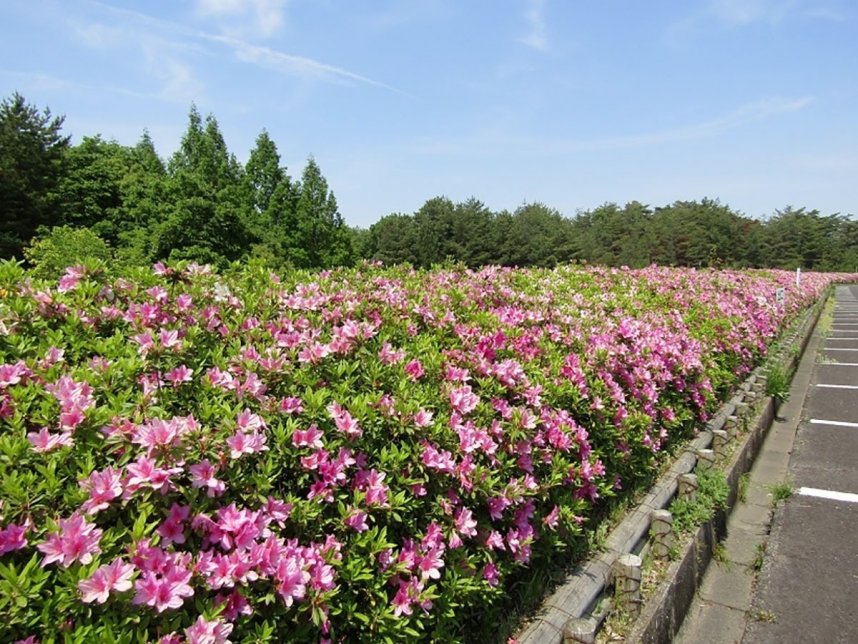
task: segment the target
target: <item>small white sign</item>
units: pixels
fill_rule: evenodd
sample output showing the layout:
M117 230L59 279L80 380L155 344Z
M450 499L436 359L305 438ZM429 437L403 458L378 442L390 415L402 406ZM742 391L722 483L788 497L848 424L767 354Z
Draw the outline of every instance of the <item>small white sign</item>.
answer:
M781 287L776 290L776 300L779 305L783 305L785 302L785 288Z

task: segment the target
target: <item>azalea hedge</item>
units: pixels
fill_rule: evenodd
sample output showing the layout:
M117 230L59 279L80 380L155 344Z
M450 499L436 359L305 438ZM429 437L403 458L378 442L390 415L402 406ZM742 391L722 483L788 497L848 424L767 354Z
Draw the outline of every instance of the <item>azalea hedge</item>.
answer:
M763 356L767 346L799 311L816 301L831 282L848 276L805 274L797 287L794 274L774 271L616 270L571 266L548 270L444 268L428 272L368 265L348 270L278 277L258 268L235 268L220 274L207 267L182 263L116 276L99 265L71 267L58 282L39 281L11 261L0 266L0 640L106 642L345 641L466 640L495 627L526 576L544 562L579 551L595 521L614 499L647 483L669 449L688 436Z

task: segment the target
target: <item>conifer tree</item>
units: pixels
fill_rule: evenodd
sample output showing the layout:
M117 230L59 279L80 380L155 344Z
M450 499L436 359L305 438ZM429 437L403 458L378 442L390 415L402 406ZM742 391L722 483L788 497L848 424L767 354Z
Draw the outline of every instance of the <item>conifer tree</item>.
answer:
M41 225L60 225L62 217L56 190L64 171L65 155L69 145L69 137L61 134L64 116L52 117L49 109L39 110L16 92L0 104L0 258L21 257L21 251Z

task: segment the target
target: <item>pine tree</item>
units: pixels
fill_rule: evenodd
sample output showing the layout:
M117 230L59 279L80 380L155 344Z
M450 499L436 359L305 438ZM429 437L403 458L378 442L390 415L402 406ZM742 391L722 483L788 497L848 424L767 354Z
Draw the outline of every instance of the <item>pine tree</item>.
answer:
M293 242L289 250L291 262L297 267L308 268L321 268L350 263L354 260L349 236L335 198L314 159L311 156L303 172L296 204Z
M247 202L242 197L242 167L229 152L214 115L208 115L204 123L193 105L189 114L189 123L179 149L170 160L168 190L171 208L168 218L160 227L155 253L157 257L174 257L219 264L240 259L248 254L252 239L246 226L247 214L243 211Z
M20 94L16 93L0 104L0 258L19 257L24 246L42 225L60 224L62 215L58 207L56 189L63 175L65 154L69 145L69 137L61 134L64 116L52 117L49 109L39 112L37 108L28 104Z

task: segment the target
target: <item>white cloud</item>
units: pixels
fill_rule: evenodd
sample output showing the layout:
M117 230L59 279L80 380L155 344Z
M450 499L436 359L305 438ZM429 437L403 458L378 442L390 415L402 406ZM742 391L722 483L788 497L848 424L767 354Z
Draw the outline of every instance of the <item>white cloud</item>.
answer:
M775 23L780 21L798 5L797 0L715 0L710 7L710 14L724 22L731 25L741 26L757 22Z
M623 147L631 147L680 141L685 141L708 137L753 122L763 121L780 114L797 111L806 108L814 102L814 97L807 96L798 98L771 97L767 99L747 103L728 113L704 122L651 133L602 140L592 142L598 148Z
M320 78L328 80L349 81L354 81L379 87L399 93L404 92L384 83L339 67L320 62L306 57L288 54L266 47L255 45L227 36L216 36L208 34L198 34L202 38L211 41L220 43L232 49L239 60L284 73L300 76Z
M549 47L545 16L545 0L527 0L528 7L525 14L528 30L526 34L520 38L520 42L534 49L541 51L547 51Z
M165 57L161 51L144 47L148 73L159 81L160 85L158 97L167 100L185 103L199 100L205 90L205 85L195 74L193 68L180 59L173 57Z
M118 52L129 49L136 65L159 86L154 91L142 93L130 90L126 92L170 101L185 102L199 99L205 88L203 82L195 74L194 69L187 60L188 53L199 53L199 49L189 42L169 37L168 31L158 27L160 23L151 24L143 19L125 22L121 21L114 24L69 22L71 29L86 46L94 49Z
M810 18L834 22L845 22L849 19L847 14L843 11L834 7L828 6L813 6L807 8L804 13L804 15Z
M772 97L766 99L747 103L727 113L709 120L652 132L596 139L546 139L524 136L510 136L508 128L494 128L484 127L477 136L445 140L421 141L413 149L416 154L467 156L475 154L496 154L503 150L515 150L517 154L536 156L566 155L574 153L636 148L673 143L681 143L708 138L749 124L767 120L782 114L799 111L806 108L815 101L814 97L807 96L796 98Z
M125 40L125 36L123 30L99 23L72 23L71 27L76 34L81 38L86 45L93 48L104 49L120 46Z
M201 15L218 19L223 32L232 35L257 36L268 37L273 35L283 26L286 0L196 0L196 10Z
M189 60L191 56L212 56L217 55L202 43L216 43L226 47L241 61L281 73L333 82L355 82L371 85L404 94L401 90L350 70L298 55L289 54L266 47L252 44L233 35L199 31L179 23L157 18L136 11L105 5L98 5L113 19L111 26L76 30L88 46L117 47L135 44L143 51L149 73L162 80L162 95L190 98L203 90L203 81L194 75L195 69ZM252 5L264 8L279 7L285 2L265 0L198 0L198 4L225 14Z
M666 31L670 39L691 37L697 32L713 25L729 28L740 28L758 24L777 25L787 20L806 19L842 22L848 19L843 11L827 3L814 0L711 0L698 11L685 16L671 24Z

